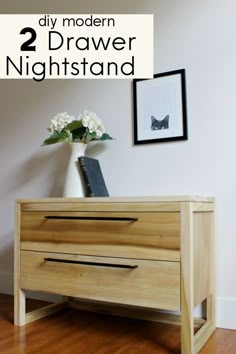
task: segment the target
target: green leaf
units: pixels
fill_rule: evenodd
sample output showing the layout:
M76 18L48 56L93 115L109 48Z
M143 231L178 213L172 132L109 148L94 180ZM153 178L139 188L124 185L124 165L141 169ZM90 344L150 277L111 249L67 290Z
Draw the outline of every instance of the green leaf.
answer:
M81 139L84 135L86 131L86 128L82 126L81 128L76 129L72 131L73 140L77 139Z
M67 124L67 129L69 129L72 133L75 129L76 130L83 127L82 121L80 120L75 120L71 122L72 123Z
M53 144L64 141L68 139L68 135L67 133L62 131L63 132L57 133L59 132L53 132L49 138L43 141L42 146L47 145Z
M63 141L64 141L64 139L56 138L49 138L45 140L44 141L41 145L42 146L53 144Z
M106 133L105 132L99 140L113 140L113 138L108 134Z
M92 140L96 140L96 132L91 132L93 133L88 133L88 137L90 141Z
M54 131L50 134L50 138L56 138L60 136L61 136L62 132L58 133L60 132Z

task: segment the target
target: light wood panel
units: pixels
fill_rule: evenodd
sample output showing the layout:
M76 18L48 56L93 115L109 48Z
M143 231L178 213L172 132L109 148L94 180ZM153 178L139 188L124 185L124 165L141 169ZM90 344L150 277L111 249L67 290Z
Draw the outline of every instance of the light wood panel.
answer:
M196 208L200 203L202 207L205 203L205 207L212 206L214 202L214 198L193 196L160 196L156 197L150 196L145 197L120 197L98 198L57 198L25 199L19 199L18 202L21 203L22 210L32 210L62 211L60 210L69 211L115 211L119 212L136 211L155 211L178 212L180 211L180 202L196 202Z
M212 334L216 328L214 323L210 321L206 321L205 323L199 330L195 335L194 340L194 353L198 353L200 350L204 345Z
M193 212L213 212L215 208L215 206L213 202L209 203L201 203L193 202L191 203Z
M181 316L182 314L181 321L181 354L194 354L194 317L193 312L194 308L193 293L193 230L193 212L192 208L191 203L182 203L181 206Z
M31 250L49 252L55 252L67 254L67 253L72 254L88 255L113 257L134 258L154 260L175 261L180 261L180 250L165 249L152 247L142 246L118 245L101 245L103 244L98 245L71 243L62 242L58 243L54 242L43 242L25 241L21 241L21 250Z
M107 212L111 211L116 212L130 212L135 211L140 212L145 211L156 212L154 211L167 212L180 212L180 207L179 202L166 202L156 203L140 202L136 203L122 202L111 202L109 197L108 199L100 204L97 197L93 204L92 201L86 202L88 201L83 202L83 199L79 199L77 203L75 198L71 198L69 202L61 202L59 206L56 200L53 202L44 204L40 198L37 203L32 203L26 200L26 201L22 203L22 210L27 211L64 211L68 211L101 212Z
M158 310L139 307L121 305L113 304L109 302L92 301L88 301L81 299L80 300L73 298L69 298L68 307L105 314L120 316L129 318L133 318L156 322L172 324L179 325L181 324L181 316L178 312L170 313ZM194 326L200 328L205 322L205 320L201 318L194 318Z
M61 301L63 302L52 304L51 304L44 306L43 307L30 312L26 314L26 318L25 323L26 324L31 322L42 318L46 316L48 316L58 311L67 307L67 301Z
M211 197L197 196L189 195L175 196L171 195L169 196L130 196L112 197L78 198L31 198L17 199L17 202L21 203L24 209L25 204L29 203L31 208L33 204L39 204L37 203L48 204L54 203L56 204L60 203L61 204L69 203L74 204L74 203L78 205L78 203L90 204L90 203L94 204L96 203L101 204L108 203L117 204L121 203L128 204L134 204L136 205L140 203L143 205L146 203L150 204L171 203L189 202L206 203L214 203L215 198Z
M182 203L181 216L181 302L182 326L181 337L181 354L191 354L198 353L215 329L215 280L214 271L215 267L214 260L214 219L213 212L208 210L214 210L214 205L210 208L206 210L196 212L196 206L191 203ZM193 310L195 305L199 305L204 300L206 300L206 322L194 336L194 321Z
M18 201L16 223L16 315L16 324L25 324L25 299L24 288L55 293L83 300L112 305L112 312L116 305L124 315L123 306L133 310L132 316L136 317L148 310L181 310L181 354L197 353L215 329L215 294L214 273L214 229L213 224L214 198L188 197L76 198L65 198L27 199ZM77 215L92 216L138 217L138 221L113 222L107 221L44 220L45 215L64 216L73 216ZM137 269L105 269L99 265L94 268L90 265L53 263L48 264L43 258L92 261L109 263L139 265ZM198 333L194 335L194 318L193 313L194 305L199 304L203 299L206 304L206 318L199 321L203 325ZM48 313L47 308L27 316L27 321L31 321ZM158 319L163 322L170 321L177 324L178 319L164 312ZM199 271L200 265L204 270L204 277ZM58 306L49 307L54 311Z
M176 262L165 262L132 260L113 258L91 257L72 255L63 255L52 253L21 251L21 288L53 292L68 296L72 296L89 299L92 299L136 306L143 306L149 308L176 309L180 309L180 264ZM46 262L43 258L52 258L78 261L103 263L138 265L137 269L124 269L99 266Z
M15 325L20 325L18 326L25 324L25 294L23 290L21 289L20 284L21 275L20 269L21 271L20 264L20 238L21 216L21 207L19 203L17 203L15 209L15 228L14 251L14 321Z
M179 233L179 213L141 213L137 212L119 213L97 213L75 212L23 212L22 213L21 241L52 242L56 242L77 243L83 245L107 245L116 247L121 245L141 247L148 247L178 250L180 242ZM45 219L45 216L64 217L87 217L92 218L94 217L137 218L137 221L130 221L90 220Z
M212 291L212 281L214 277L214 273L212 272L214 268L213 257L214 252L213 239L214 236L213 231L213 212L207 212L203 213L198 212L193 214L193 224L194 236L193 240L194 258L194 306L198 305L210 295Z

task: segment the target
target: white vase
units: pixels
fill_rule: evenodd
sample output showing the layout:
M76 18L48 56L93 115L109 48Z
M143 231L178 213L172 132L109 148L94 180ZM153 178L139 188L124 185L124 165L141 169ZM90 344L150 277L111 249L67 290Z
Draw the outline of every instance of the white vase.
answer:
M82 174L79 166L78 157L86 155L85 154L85 152L87 145L83 143L73 143L69 144L71 150L70 153L70 158L68 162L67 170L65 175L65 179L63 191L63 197L84 197L86 196L85 189L85 185L84 183Z

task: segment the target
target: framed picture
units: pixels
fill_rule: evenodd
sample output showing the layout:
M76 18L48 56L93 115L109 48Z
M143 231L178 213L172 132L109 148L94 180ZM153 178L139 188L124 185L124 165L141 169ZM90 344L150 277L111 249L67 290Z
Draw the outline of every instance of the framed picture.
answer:
M134 107L134 145L141 144L172 141L183 140L187 140L187 123L186 104L185 69L156 74L153 79L136 79L133 81Z

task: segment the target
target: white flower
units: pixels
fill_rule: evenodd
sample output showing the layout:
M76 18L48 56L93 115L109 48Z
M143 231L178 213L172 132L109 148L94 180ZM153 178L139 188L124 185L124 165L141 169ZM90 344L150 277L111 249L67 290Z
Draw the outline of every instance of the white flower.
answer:
M100 118L96 116L97 115L92 112L89 112L85 110L83 114L79 116L79 119L82 120L82 123L84 127L88 128L90 134L91 133L95 133L96 135L96 139L97 139L101 138L105 131L104 125L103 124Z
M72 118L66 113L68 112L62 112L64 113L59 113L54 117L51 120L51 124L49 130L52 134L54 130L55 131L59 133L60 133L65 126L72 121Z
M42 145L46 145L58 143L63 142L69 143L76 142L81 142L87 145L90 141L99 140L111 140L113 139L109 134L105 133L105 129L102 120L96 116L96 114L85 110L77 119L73 116L66 113L68 112L59 113L51 119L51 124L48 129L50 133L50 137L43 141Z

